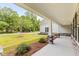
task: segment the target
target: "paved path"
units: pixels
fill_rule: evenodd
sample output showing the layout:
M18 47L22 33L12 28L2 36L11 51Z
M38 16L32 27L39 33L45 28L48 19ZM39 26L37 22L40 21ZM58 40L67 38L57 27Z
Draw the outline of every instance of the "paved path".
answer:
M75 56L75 54L73 48L72 41L70 37L60 37L62 38L57 38L54 42L55 44L54 45L50 44L47 45L40 50L33 54L32 56Z

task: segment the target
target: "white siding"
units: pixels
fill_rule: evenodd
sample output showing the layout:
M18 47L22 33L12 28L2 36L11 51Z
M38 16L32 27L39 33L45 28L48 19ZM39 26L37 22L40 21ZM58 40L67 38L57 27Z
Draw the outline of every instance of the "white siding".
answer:
M48 23L47 20L42 20L42 22L40 24L40 32L45 32L45 27L48 27Z
M70 26L63 26L58 24L54 22L52 24L52 28L53 32L58 33L70 33L71 31L72 30L68 27Z
M69 26L63 26L59 24L55 23L57 22L52 21L52 32L55 33L71 33L71 28L70 30ZM48 20L43 20L40 25L40 32L45 32L45 27L48 27L49 23Z

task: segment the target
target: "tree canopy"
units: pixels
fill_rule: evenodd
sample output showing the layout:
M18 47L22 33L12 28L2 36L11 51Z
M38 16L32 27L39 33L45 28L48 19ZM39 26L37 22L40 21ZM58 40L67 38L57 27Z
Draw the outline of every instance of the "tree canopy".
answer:
M3 8L1 8L0 11L0 32L5 32L3 31L8 32L32 32L30 31L34 32L32 31L38 31L39 29L39 25L40 21L38 20L37 19L37 15L29 11L26 13L25 12L26 15L19 16L19 14L17 14L17 12L9 8L5 7Z

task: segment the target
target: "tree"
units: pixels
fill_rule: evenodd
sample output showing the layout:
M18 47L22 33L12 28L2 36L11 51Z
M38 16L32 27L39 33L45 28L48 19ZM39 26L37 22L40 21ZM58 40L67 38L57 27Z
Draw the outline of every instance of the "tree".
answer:
M8 23L1 21L0 22L0 30L2 31L6 29L9 25Z
M38 31L40 26L39 22L40 23L39 19L38 21L37 19L37 15L32 12L28 11L30 12L24 14L28 14L27 15L30 19L32 23L32 31Z
M28 10L28 14L26 15L18 16L20 15L16 13L18 12L12 10L12 9L6 7L2 8L0 10L0 17L1 25L0 26L2 30L2 32L5 28L6 32L25 32L38 31L39 29L39 20L37 20L37 15L29 11ZM1 26L2 24L4 26Z
M12 9L5 7L1 9L0 10L0 20L5 22L9 24L10 25L6 28L6 32L12 32L18 28L18 23L19 17L17 13L15 13L17 12L12 10Z
M26 32L24 31L28 32L32 31L33 24L29 17L27 16L21 16L20 21L20 29L22 32Z

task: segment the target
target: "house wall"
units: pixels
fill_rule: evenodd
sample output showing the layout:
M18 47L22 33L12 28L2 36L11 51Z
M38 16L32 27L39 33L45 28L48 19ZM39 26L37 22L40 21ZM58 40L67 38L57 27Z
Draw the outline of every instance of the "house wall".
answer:
M52 29L53 31L51 32L58 33L71 33L71 30L70 26L63 26L54 22L52 22Z
M63 26L59 24L55 23L57 22L52 21L52 32L55 33L71 33L71 30L70 26ZM40 24L40 32L44 32L43 33L45 32L45 27L49 27L49 21L47 20L43 20Z
M47 20L42 20L40 24L40 32L44 33L45 31L45 27L49 27L48 24Z

